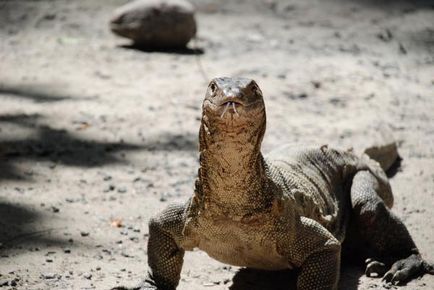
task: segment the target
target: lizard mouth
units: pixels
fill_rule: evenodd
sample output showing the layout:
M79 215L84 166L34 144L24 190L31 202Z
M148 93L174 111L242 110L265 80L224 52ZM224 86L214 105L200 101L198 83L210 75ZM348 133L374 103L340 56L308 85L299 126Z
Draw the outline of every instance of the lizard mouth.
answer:
M223 101L220 105L221 106L227 106L229 104L231 106L235 105L238 106L244 106L244 104L239 101L235 100L225 100L227 101Z
M236 108L238 106L243 106L243 104L239 102L235 101L231 100L233 101L228 101L222 102L221 107L224 107L223 111L220 117L221 118L223 118L226 112L231 108L235 114L235 115L239 116L239 114Z

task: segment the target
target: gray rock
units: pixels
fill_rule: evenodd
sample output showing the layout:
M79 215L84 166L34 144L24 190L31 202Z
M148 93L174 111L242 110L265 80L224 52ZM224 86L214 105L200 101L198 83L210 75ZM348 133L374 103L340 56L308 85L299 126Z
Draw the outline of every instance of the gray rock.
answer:
M80 233L82 237L86 237L89 236L90 233L86 231L81 231Z
M182 48L196 35L196 23L194 15L195 10L192 4L184 0L136 0L118 8L114 13L110 22L110 27L113 33L133 40L135 45L145 48Z

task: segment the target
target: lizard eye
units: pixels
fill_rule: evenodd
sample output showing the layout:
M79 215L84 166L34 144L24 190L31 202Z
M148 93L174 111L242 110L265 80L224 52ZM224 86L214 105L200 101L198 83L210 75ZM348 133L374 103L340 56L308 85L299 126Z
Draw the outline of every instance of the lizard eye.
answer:
M214 93L216 91L217 87L215 84L216 83L211 83L209 87L210 87L211 92Z

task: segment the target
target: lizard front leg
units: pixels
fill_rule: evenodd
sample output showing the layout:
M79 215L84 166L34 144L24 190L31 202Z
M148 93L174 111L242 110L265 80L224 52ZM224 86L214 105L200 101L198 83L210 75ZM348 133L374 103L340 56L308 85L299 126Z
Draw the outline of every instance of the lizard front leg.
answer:
M295 230L296 234L295 239L288 249L287 253L289 261L300 267L300 273L297 280L297 290L303 290L315 289L318 290L333 290L337 289L340 271L340 257L341 249L339 241L326 229L316 221L305 217L300 217Z
M180 280L180 275L183 263L184 250L180 244L187 238L183 235L183 230L185 222L185 205L171 205L150 220L149 225L148 256L148 260L149 270L146 278L138 289L145 290L175 290Z
M149 224L148 258L149 271L147 279L145 279L142 289L147 289L170 290L175 289L179 282L183 262L184 250L179 247L173 234L164 229L164 223L173 222L168 220L161 221L161 217L156 219L152 219Z

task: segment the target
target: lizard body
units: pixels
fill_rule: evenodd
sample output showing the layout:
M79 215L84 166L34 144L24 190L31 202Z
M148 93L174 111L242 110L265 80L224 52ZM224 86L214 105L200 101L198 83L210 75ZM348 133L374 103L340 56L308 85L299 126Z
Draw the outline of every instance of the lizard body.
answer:
M185 204L173 204L151 219L148 249L149 274L140 289L175 289L179 281L184 252L197 247L223 263L239 266L270 270L299 268L300 272L296 287L301 290L316 289L336 289L339 277L341 246L350 223L365 239L372 253L365 272L369 275L374 272L384 275L386 282L402 283L417 275L432 271L432 267L422 259L412 239L402 222L389 210L393 204L393 195L385 173L378 163L365 154L358 156L351 152L333 149L326 146L285 146L265 156L261 155L260 146L265 132L266 116L262 93L254 80L240 78L217 78L210 82L203 105L203 112L199 135L200 165L193 195Z

